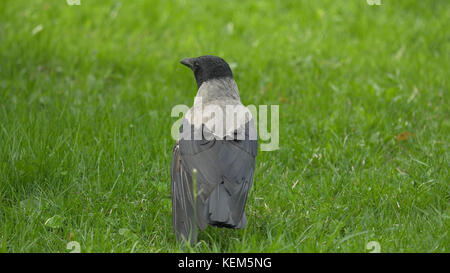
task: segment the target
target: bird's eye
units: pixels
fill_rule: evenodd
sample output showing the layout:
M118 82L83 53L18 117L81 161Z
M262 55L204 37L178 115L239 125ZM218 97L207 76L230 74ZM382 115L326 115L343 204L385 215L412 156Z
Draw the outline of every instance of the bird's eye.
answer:
M196 60L194 63L194 67L197 68L199 68L199 64Z

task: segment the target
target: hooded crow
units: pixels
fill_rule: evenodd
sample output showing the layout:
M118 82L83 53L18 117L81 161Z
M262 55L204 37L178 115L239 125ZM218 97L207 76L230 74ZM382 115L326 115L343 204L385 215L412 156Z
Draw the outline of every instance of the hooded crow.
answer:
M249 190L251 189L255 167L255 158L257 154L257 142L256 131L253 118L249 109L243 106L240 100L239 92L230 67L222 58L214 56L203 56L195 58L182 59L180 63L190 68L194 74L198 88L193 107L188 110L183 117L182 124L180 128L180 137L173 150L173 159L171 168L172 192L173 226L178 241L188 241L192 243L197 242L198 228L204 230L207 225L231 228L243 228L246 224L245 206Z

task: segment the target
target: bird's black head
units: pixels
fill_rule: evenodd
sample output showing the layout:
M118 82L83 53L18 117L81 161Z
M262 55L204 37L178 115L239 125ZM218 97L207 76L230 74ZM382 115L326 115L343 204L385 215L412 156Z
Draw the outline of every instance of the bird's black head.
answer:
M223 59L219 57L210 55L193 58L186 58L181 60L181 64L185 65L191 69L194 73L197 83L198 88L200 88L201 84L209 80L219 78L229 77L233 78L233 75L231 69L227 63Z

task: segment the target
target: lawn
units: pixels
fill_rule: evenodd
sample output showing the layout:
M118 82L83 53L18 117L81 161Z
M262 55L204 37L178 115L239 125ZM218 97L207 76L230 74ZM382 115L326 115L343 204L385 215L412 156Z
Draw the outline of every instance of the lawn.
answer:
M125 1L81 0L81 6L71 6L62 0L2 0L0 4L0 252L68 252L67 243L77 241L82 252L369 252L368 243L374 240L382 252L449 252L450 241L449 135L450 1L407 1L381 0L382 6L368 5L365 0L339 1L230 1L207 0ZM254 181L246 209L249 222L244 230L208 228L200 234L199 243L193 246L177 245L172 228L170 166L174 142L170 130L177 118L170 115L172 107L179 104L192 105L197 88L192 73L178 62L183 58L208 54L221 56L231 64L243 103L247 105L279 105L280 148L274 152L259 151Z

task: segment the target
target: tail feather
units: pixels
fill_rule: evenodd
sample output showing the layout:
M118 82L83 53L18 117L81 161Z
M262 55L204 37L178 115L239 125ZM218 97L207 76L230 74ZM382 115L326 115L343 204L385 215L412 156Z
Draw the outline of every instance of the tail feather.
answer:
M208 224L219 227L237 228L241 228L245 227L247 220L244 212L239 222L234 221L232 215L232 209L234 208L232 199L225 187L223 183L221 183L214 189L209 198L208 203Z
M219 225L224 224L228 222L230 217L229 196L223 184L219 184L213 191L210 196L209 201L209 223L215 225Z

